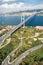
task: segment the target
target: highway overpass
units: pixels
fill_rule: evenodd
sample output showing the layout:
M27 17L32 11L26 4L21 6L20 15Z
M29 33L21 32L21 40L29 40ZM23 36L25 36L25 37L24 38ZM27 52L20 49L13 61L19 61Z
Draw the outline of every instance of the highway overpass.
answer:
M19 24L11 30L9 31L1 37L0 38L0 46L1 46L6 38L7 38L14 32L19 28L25 23L37 14L35 12L35 14L29 17L24 21Z

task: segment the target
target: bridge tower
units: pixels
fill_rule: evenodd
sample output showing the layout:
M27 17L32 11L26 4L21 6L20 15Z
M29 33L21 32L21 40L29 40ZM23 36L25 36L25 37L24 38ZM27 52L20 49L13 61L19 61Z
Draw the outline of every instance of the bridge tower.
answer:
M21 15L21 24L24 20L25 21L25 15ZM25 23L23 25L23 29L25 27Z

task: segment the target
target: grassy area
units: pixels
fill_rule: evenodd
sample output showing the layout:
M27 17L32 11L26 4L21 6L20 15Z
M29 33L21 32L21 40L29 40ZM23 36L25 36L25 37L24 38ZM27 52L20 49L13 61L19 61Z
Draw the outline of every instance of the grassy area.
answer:
M1 30L6 27L4 26L0 26L0 30Z
M24 37L24 38L22 39L22 45L21 48L19 49L15 52L15 55L13 57L11 57L10 61L12 61L22 53L28 49L29 49L35 46L36 46L43 43L37 39L35 42L33 38L30 38L34 36L36 32L39 32L38 30L35 29L36 28L31 26L31 27L29 27L28 26L24 28L22 27L16 31L15 33L14 33L10 37L11 38L11 41L10 44L9 44L3 48L4 48L0 49L0 65L2 61L6 58L6 56L16 48L18 47L19 43L21 43L21 42L19 38ZM4 41L4 44L6 44L6 40ZM41 31L40 32L41 32Z
M7 30L3 32L0 34L0 37L6 33L7 31ZM0 30L5 29L5 26L0 26Z
M24 39L22 41L22 47L15 52L14 56L11 57L10 62L11 62L22 53L27 50L31 48L40 44L42 44L42 42L41 41L37 39L35 42L33 38L30 37L34 36L37 31L36 31L34 27L25 27L27 28L22 29L24 28L21 28L17 31L16 31L15 35L19 38L20 37L24 37ZM21 34L21 32L22 32L22 33Z
M10 62L11 62L21 54L27 50L31 48L40 44L42 44L42 42L38 40L36 41L32 40L33 41L29 41L33 43L25 43L27 42L22 43L22 47L15 52L14 56L11 56ZM23 39L23 41L24 41L24 40Z
M0 34L0 37L9 31L6 31L8 30L4 31L4 32Z
M43 38L43 34L41 34L37 37L42 38Z
M5 45L6 43L7 45L7 39L5 39L5 40L1 46Z
M10 38L12 37L10 36L6 39L5 40L1 46L2 46L8 43L9 39ZM11 41L11 40L10 39L10 41Z
M19 41L16 36L12 36L11 34L11 40L10 44L6 45L4 48L0 49L0 65L1 65L1 62L5 59L8 54L16 48L18 47L19 43ZM6 41L5 40L5 42L6 42Z
M43 48L39 49L38 50L31 53L25 58L23 60L20 64L21 65L43 65Z
M18 38L23 37L28 38L35 35L35 28L33 27L28 27L28 26L24 28L22 27L16 31L13 35L16 35Z

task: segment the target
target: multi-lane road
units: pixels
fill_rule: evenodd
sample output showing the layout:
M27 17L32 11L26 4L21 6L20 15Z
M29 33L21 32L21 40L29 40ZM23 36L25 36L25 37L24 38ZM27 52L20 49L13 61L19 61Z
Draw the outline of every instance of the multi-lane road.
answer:
M22 44L20 43L19 42L19 46L15 49L6 57L2 63L2 65L9 65L8 62L9 60L10 62L10 57L13 56L18 49L21 48Z
M19 54L19 58L18 56L14 61L10 62L10 56L13 55L12 53L8 55L4 61L3 61L1 65L18 65L22 62L23 58L24 58L32 52L43 47L43 44L39 45L30 49L26 51L20 55ZM16 50L15 49L15 51L16 51ZM13 52L14 54L14 51Z
M19 65L19 64L22 60L24 58L31 52L32 52L42 47L43 47L43 45L39 45L39 46L34 47L26 51L20 55L19 54L19 58L18 56L14 61L10 63L9 60L10 62L10 56L12 56L16 51L19 47L17 48L8 55L2 63L2 65ZM24 21L19 24L11 30L5 34L1 37L0 38L0 46L3 44L4 40L8 37L19 28L30 19L36 15L36 12L35 14L29 17Z
M36 15L36 12L35 14L29 17L24 21L19 24L11 30L9 31L1 37L0 38L0 46L3 44L4 40L8 37L19 28L30 19Z

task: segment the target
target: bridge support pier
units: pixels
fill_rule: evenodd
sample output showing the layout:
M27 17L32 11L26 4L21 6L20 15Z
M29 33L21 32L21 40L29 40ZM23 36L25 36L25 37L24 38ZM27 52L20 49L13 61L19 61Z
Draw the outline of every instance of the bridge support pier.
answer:
M25 16L23 14L21 17L21 24L24 20L25 21ZM25 27L25 23L23 25L23 29Z

